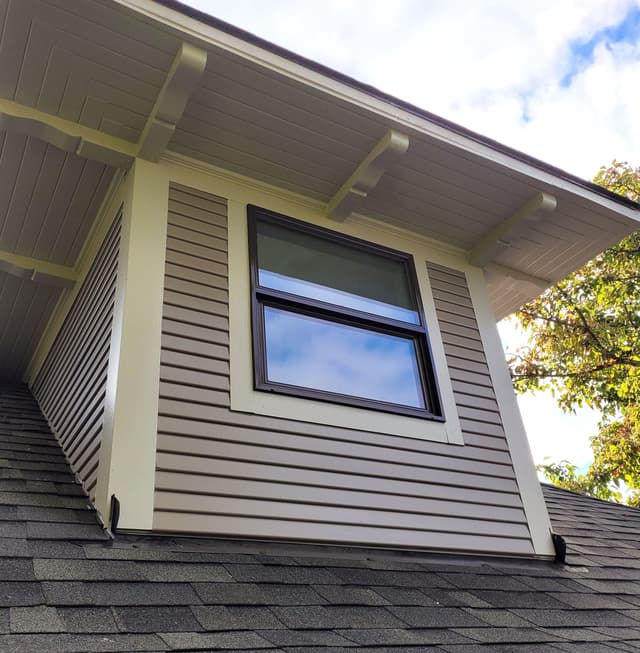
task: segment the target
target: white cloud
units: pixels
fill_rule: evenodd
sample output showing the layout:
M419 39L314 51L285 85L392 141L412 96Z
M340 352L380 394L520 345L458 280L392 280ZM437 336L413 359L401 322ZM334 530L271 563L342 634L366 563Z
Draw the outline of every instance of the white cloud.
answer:
M544 463L547 457L554 462L567 460L581 468L592 461L593 457L588 438L596 433L600 415L597 411L586 408L580 409L575 413L565 413L559 409L552 396L548 392L519 396L518 401L535 464Z

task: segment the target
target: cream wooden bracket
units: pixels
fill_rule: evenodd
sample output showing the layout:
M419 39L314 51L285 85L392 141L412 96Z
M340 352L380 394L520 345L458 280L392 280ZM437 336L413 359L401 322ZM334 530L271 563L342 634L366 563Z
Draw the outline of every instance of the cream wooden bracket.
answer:
M475 266L484 267L496 258L499 252L510 246L512 241L522 234L528 225L540 220L544 214L555 210L557 202L555 197L544 192L538 192L532 197L513 214L494 227L479 240L469 253L469 262Z
M79 124L20 104L10 100L0 99L0 130L24 134L44 141L62 150L118 168L128 168L136 156L137 146L130 142Z
M138 156L147 160L157 162L167 146L182 116L188 100L191 95L205 68L207 60L207 52L187 43L182 43L145 126L140 140Z
M352 174L330 201L327 208L327 215L337 221L343 221L347 218L362 204L369 194L376 186L387 169L397 161L409 148L409 137L394 130L389 130Z
M187 102L205 67L207 58L206 52L183 42L146 124L138 144L105 133L6 99L0 99L0 130L22 134L39 139L64 151L117 168L128 169L137 156L156 162L168 144L183 113Z
M18 255L4 251L0 251L0 271L22 278L27 278L42 284L66 288L70 288L75 284L77 277L76 273L72 268L33 258Z
M535 289L538 293L542 292L553 285L553 281L531 275L520 270L490 262L485 268L487 273L496 275L502 277L506 277L513 280L530 286Z

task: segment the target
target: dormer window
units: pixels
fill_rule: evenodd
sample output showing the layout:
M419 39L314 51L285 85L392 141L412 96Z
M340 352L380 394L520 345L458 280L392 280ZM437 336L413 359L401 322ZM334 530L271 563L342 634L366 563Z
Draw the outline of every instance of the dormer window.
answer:
M254 372L255 389L390 412L442 420L441 404L436 385L413 260L409 255L250 206L248 210L252 297Z

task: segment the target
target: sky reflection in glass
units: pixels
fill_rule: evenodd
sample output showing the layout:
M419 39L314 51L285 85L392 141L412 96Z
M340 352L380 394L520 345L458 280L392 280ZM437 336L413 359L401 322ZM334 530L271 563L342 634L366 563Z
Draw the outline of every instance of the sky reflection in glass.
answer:
M325 302L331 304L341 306L414 324L420 323L417 311L404 308L315 283L260 269L259 274L259 284L264 287L287 292L301 296Z
M412 340L315 318L265 306L264 313L267 366L267 376L269 381L417 408L425 408L424 400L414 344Z
M407 259L393 255L384 255L354 243L347 243L321 235L267 222L257 222L257 244L258 282L261 287L287 292L298 296L401 321L416 325L420 323L415 294L410 285Z

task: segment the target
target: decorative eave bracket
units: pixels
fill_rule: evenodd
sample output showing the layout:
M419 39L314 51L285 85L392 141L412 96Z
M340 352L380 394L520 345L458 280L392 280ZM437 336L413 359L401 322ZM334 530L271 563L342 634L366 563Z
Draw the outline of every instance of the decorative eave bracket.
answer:
M550 280L534 276L519 270L506 266L501 265L494 263L488 263L485 269L488 274L510 279L519 283L529 286L539 294L543 292L551 286L554 282Z
M26 278L41 284L65 288L72 288L78 278L73 268L51 263L46 261L18 255L4 251L0 251L0 271L7 273L20 278Z
M544 214L554 211L558 203L554 196L544 192L537 192L534 196L509 217L494 227L479 240L469 253L469 263L483 268L490 264L502 250L510 246L512 241L519 237L529 225L540 220Z
M117 168L128 168L136 156L137 146L130 142L79 124L20 104L10 100L0 99L0 130L23 134L39 139L60 149Z
M187 103L205 69L208 54L203 50L187 43L182 43L156 101L153 109L147 121L139 143L138 156L151 161L157 162L167 146L175 131L176 127L182 116Z
M0 130L23 134L43 141L64 151L117 168L128 169L137 156L154 162L159 160L174 132L177 124L182 116L188 100L203 72L207 61L207 52L184 42L178 52L145 126L139 143L135 143L51 114L5 99L0 99Z
M386 134L371 151L340 189L328 203L327 212L328 216L337 221L344 221L362 204L369 194L376 186L387 169L406 153L410 144L408 136L394 130L389 130Z

